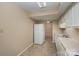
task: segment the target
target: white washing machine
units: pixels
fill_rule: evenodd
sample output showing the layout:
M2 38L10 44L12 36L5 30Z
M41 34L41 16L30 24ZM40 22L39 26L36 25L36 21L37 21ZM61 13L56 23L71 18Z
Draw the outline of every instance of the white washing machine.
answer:
M66 56L79 56L79 52L75 51L66 51Z

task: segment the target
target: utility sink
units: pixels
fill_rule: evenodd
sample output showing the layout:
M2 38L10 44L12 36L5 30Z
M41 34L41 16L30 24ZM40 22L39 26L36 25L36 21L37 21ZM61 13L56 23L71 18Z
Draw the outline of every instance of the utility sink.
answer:
M62 44L68 53L69 52L79 53L79 45L78 47L79 43L70 38L62 37L58 37L59 40Z

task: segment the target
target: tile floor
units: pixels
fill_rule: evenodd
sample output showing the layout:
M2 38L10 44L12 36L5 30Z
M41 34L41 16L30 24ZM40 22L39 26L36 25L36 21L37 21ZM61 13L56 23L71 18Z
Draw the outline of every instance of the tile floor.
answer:
M56 56L56 49L55 44L50 42L51 41L46 40L42 45L34 45L36 44L33 45L27 50L21 55L23 56Z

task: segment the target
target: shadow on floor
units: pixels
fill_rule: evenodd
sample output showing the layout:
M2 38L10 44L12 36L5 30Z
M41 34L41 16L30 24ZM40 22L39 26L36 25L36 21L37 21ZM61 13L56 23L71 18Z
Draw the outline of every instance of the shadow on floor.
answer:
M36 44L33 45L27 50L21 55L23 56L56 56L57 54L56 53L56 49L55 44L50 42L51 41L46 40L42 45L34 45Z

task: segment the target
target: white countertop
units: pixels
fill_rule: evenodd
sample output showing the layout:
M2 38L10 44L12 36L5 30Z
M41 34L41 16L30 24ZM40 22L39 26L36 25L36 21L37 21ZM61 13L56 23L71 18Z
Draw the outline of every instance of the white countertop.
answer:
M79 54L79 43L72 40L73 39L68 38L58 37L58 39L59 39L66 50L68 52L72 52L76 54Z

